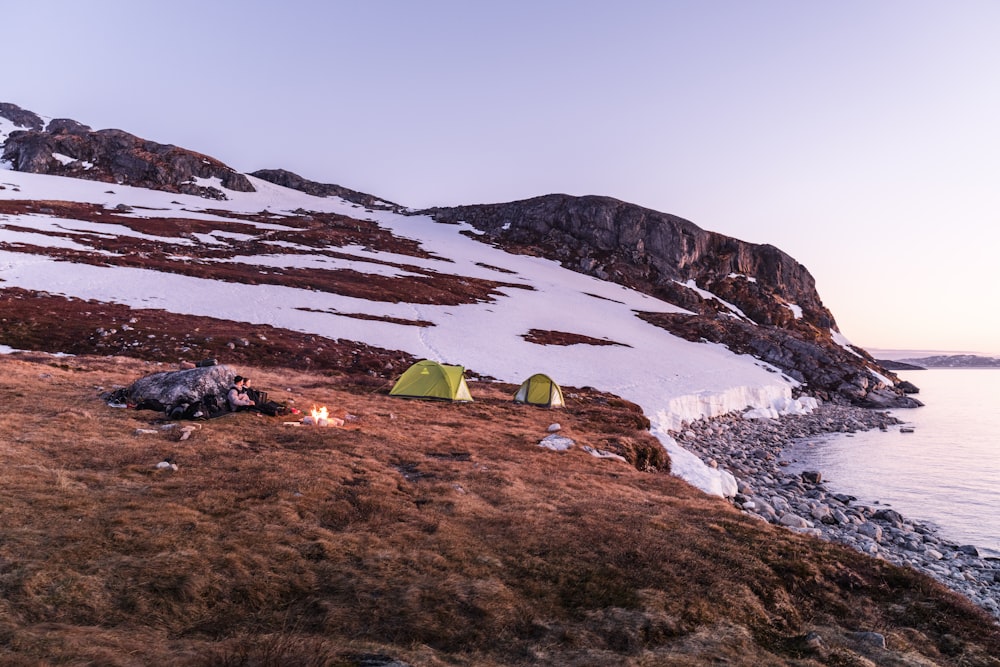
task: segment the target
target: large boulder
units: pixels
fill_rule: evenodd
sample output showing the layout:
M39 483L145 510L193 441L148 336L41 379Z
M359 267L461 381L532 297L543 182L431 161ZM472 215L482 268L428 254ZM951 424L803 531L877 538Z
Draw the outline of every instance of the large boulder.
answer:
M235 376L234 371L224 364L190 369L155 373L138 379L127 389L127 399L129 403L141 407L166 411L168 416L175 412L186 413L189 407L213 399L221 410L225 404L226 396Z

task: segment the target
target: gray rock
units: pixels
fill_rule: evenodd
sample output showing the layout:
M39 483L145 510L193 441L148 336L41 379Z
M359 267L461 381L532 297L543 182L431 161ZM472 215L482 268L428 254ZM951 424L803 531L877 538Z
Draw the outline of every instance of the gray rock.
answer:
M214 366L156 373L139 378L127 388L128 402L134 405L151 409L164 410L169 415L177 406L194 404L209 396L214 396L223 405L235 374L227 365Z
M832 513L829 507L822 505L818 505L810 509L810 514L816 521L824 521L827 519L832 519Z
M879 509L874 513L873 518L876 520L888 523L898 527L903 525L903 518L899 513L891 509Z
M755 496L751 499L754 504L755 512L760 515L769 520L777 520L777 513L774 507L772 506L766 501L759 497Z
M822 475L820 471L803 471L801 474L803 481L814 484L819 484L822 480Z
M565 451L572 448L575 444L573 440L567 437L561 436L556 434L552 434L544 438L539 442L539 446L556 451Z
M870 538L876 542L881 542L883 538L883 529L879 525L869 522L859 525L856 531L860 534Z
M90 127L71 119L52 119L45 128L45 131L54 134L66 133L73 134L85 134L93 130Z
M810 522L800 516L790 513L786 513L780 517L779 522L782 525L795 528L807 528L811 527Z

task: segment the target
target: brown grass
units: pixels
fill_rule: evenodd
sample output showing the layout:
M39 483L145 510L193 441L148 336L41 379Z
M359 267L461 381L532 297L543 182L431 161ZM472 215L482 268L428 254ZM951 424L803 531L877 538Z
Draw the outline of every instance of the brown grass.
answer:
M566 346L570 345L583 344L599 346L622 346L629 347L625 344L605 339L601 339L581 334L567 332L535 329L531 329L521 337L529 342L542 345L559 345Z
M0 242L0 248L13 247L21 251L79 263L141 268L226 282L245 284L272 284L325 292L374 301L456 305L493 301L501 288L532 289L523 285L452 275L410 265L369 258L365 261L406 270L407 276L383 276L346 269L332 269L261 266L246 261L230 263L210 260L257 254L324 255L333 258L357 259L353 255L340 253L335 248L355 244L377 250L416 257L433 257L412 240L401 238L371 222L333 214L315 213L281 217L281 224L289 230L256 229L246 224L169 217L143 218L119 214L95 204L56 201L0 200L0 215L40 215L65 219L69 228L75 220L126 227L138 235L112 234L105 235L32 230L29 226L10 225L11 229L28 231L54 237L69 237L92 250L54 248ZM226 245L193 243L194 233L235 232L252 237ZM269 216L213 212L235 220L274 222ZM298 248L273 245L274 240L294 243ZM148 234L159 238L149 239L138 236ZM175 244L163 239L178 239Z
M290 370L245 368L272 397L306 409L320 403L348 420L345 430L286 426L283 419L243 413L205 422L185 441L153 412L109 408L98 395L163 366L114 357L55 358L37 354L0 357L0 620L0 665L359 665L387 655L414 665L493 665L908 664L997 665L1000 632L984 613L927 578L837 547L761 524L665 473L641 411L616 397L567 387L568 409L553 412L510 403L513 386L472 382L473 404L397 400L369 383ZM554 420L579 444L630 453L635 465L593 458L578 449L558 454L536 446ZM887 635L889 652L857 645L846 633L868 629ZM828 648L816 652L801 640L811 629L821 633ZM179 465L177 472L154 467L168 457Z

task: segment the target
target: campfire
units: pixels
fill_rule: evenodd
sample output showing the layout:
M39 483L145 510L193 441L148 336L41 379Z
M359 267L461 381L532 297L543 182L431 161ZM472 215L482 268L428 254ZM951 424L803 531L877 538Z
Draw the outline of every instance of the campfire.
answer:
M307 425L314 425L319 427L336 426L342 426L345 420L330 416L326 406L317 407L313 406L309 415L302 418L301 423Z

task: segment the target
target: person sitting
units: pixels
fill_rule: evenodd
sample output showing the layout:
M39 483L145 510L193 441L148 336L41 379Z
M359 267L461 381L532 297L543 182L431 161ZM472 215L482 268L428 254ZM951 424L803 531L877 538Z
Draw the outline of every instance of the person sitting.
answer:
M255 401L248 396L244 388L244 377L237 375L234 379L233 385L230 389L227 395L227 399L229 406L232 411L248 410L255 406Z
M244 376L243 379L243 393L249 398L250 398L257 407L261 407L268 402L267 393L253 388L251 388L251 378Z

